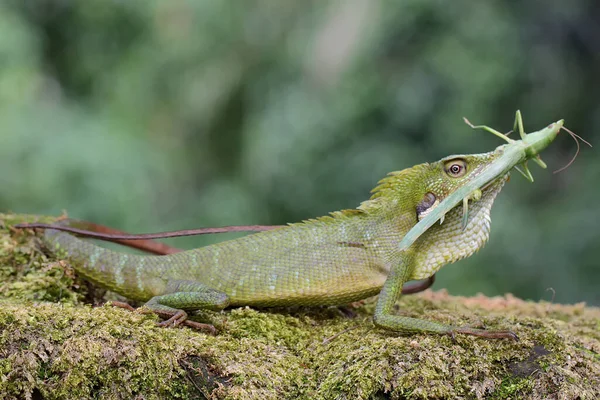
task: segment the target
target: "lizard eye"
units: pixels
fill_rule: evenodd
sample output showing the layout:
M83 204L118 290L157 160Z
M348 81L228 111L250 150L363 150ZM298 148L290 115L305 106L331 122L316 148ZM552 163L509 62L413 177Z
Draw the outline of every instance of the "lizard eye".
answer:
M457 178L462 176L466 173L467 169L466 161L458 159L460 160L455 160L449 161L445 164L444 169L446 173L452 177Z

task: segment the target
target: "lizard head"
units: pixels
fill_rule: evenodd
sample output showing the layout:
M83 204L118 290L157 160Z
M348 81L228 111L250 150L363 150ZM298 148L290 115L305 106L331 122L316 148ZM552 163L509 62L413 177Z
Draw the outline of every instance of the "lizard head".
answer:
M418 223L403 239L399 247L404 250L413 243L415 250L415 266L412 279L420 279L429 277L444 265L470 256L484 245L489 237L491 222L490 213L494 200L508 179L510 169L515 168L529 180L534 181L526 161L532 160L542 167L546 167L538 154L554 140L563 125L562 119L539 131L525 135L522 125L521 115L518 111L514 127L519 129L521 140L513 140L486 126L476 127L465 121L474 128L482 128L509 142L498 147L492 152L479 154L450 156L429 165L428 172L421 188L415 192L422 195L416 206Z
M514 140L487 126L474 126L465 118L466 123L473 128L483 129L505 140L507 143L496 148L494 152L464 156L453 156L445 158L436 163L426 164L424 168L428 171L428 185L412 192L420 197L415 202L419 208L418 221L402 239L398 246L400 251L404 251L419 241L427 240L427 236L435 234L435 230L428 232L438 221L442 222L454 212L460 211L459 203L463 202L462 230L468 229L470 218L465 218L466 211L471 211L473 206L469 207L469 201L476 200L473 205L476 206L484 197L493 200L506 180L510 170L514 168L529 180L534 181L526 163L531 160L543 168L547 167L538 155L556 138L558 133L563 127L563 120L557 121L538 131L529 134L525 133L520 112L517 111L513 130L519 132L521 140ZM431 189L433 196L428 194Z
M416 212L418 221L423 219L436 208L438 204L451 194L475 178L502 153L502 149L500 148L495 151L481 154L465 155L454 155L444 158L439 161L427 165L423 175L424 179L421 182L421 187L415 192L423 195L421 199L417 199ZM495 182L500 181L505 182L508 174L503 174L496 179L482 187L474 190L466 199L476 201L485 193L489 191L499 191L503 185L494 185Z
M433 225L418 238L414 245L419 250L415 252L415 267L412 279L423 279L432 275L444 265L468 257L482 247L488 241L491 225L490 212L496 197L509 177L509 173L505 173L480 188L476 189L466 198L463 206L456 206L442 216L441 223ZM416 216L419 221L434 211L445 198L475 178L500 156L502 148L493 152L469 155L453 155L427 165L427 172L421 188L416 192L424 193L422 199L416 204Z
M361 211L376 210L384 204L389 204L402 211L400 221L409 228L398 245L398 251L405 251L412 247L417 258L412 279L420 279L429 277L445 264L470 256L485 244L489 236L491 222L490 213L494 200L508 179L510 169L515 168L529 180L534 181L526 163L530 160L546 168L539 155L556 137L563 126L563 119L551 124L539 131L528 134L524 132L521 115L517 110L514 128L521 135L521 140L514 140L488 126L475 126L465 120L472 128L480 128L492 133L508 142L489 153L450 156L433 163L420 164L404 170L390 173L374 190L371 199L360 206Z

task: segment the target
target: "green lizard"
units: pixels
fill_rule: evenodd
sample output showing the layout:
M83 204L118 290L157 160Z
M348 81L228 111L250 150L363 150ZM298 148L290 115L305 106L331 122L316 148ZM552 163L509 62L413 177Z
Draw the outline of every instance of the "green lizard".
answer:
M372 192L372 197L355 209L334 212L326 216L188 251L162 256L124 254L102 248L58 230L47 229L43 237L50 250L60 257L67 257L82 277L133 300L146 301L145 306L167 319L162 325L195 324L187 319L187 310L220 310L228 306L290 306L341 305L379 294L374 320L376 326L396 331L450 334L460 333L492 338L517 338L512 332L449 326L441 323L394 315L393 306L401 294L402 285L411 280L429 278L443 266L471 255L487 241L490 229L490 211L494 200L508 178L510 169L520 164L524 175L532 179L525 162L530 159L545 167L538 154L553 141L564 123L560 120L539 131L529 134L524 133L519 111L514 126L519 129L521 140L513 140L486 126L480 126L509 142L488 153L450 156L433 163L424 163L387 175Z

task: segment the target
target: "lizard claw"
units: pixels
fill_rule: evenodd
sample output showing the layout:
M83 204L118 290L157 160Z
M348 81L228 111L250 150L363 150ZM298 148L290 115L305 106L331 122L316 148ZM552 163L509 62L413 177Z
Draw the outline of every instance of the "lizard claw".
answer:
M217 332L216 328L210 324L206 324L194 321L188 319L188 315L184 310L179 310L171 315L168 319L161 322L157 323L157 326L169 328L170 327L176 327L180 325L184 325L197 330L204 331L210 334L215 335ZM164 313L157 313L160 315L165 316Z
M450 337L453 343L455 344L456 342L456 334L455 330L449 330L447 333Z
M187 314L186 312L182 310L178 310L178 311L174 313L167 319L159 323L157 323L157 326L166 327L175 327L187 320ZM160 315L162 316L166 313L159 313L155 311L155 312Z
M217 329L211 324L207 324L194 321L186 319L183 323L185 325L193 329L204 331L212 335L216 335L217 333Z
M105 303L107 305L120 308L125 309L129 311L134 312L136 309L127 303L119 301L110 301Z

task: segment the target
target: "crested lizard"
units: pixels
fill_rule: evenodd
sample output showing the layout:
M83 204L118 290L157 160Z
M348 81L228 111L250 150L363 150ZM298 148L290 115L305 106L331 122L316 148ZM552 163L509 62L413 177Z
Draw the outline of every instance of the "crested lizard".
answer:
M517 338L511 331L495 331L455 326L392 314L393 307L407 281L430 278L443 266L469 256L484 245L490 233L490 211L496 197L508 179L510 170L521 165L519 171L532 180L526 161L531 160L545 167L538 154L554 140L563 125L560 120L537 132L525 134L519 111L514 125L521 135L521 140L513 140L486 126L474 127L488 130L509 142L488 153L448 156L436 162L421 164L389 174L373 189L371 198L354 209L333 212L329 215L192 250L163 256L131 255L108 250L56 229L45 229L44 240L56 256L68 258L82 277L133 300L146 301L145 306L168 319L161 325L195 324L187 319L187 310L220 310L228 306L291 306L341 305L379 294L374 317L375 326L395 331L451 334L459 333L491 338Z

